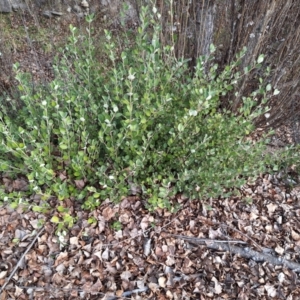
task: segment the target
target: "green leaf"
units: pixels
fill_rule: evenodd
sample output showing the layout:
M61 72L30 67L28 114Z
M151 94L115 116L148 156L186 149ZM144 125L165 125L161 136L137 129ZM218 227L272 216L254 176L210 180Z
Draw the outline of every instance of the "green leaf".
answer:
M59 212L64 212L65 210L66 209L62 206L58 206L57 209Z
M18 206L18 204L16 202L12 202L11 204L10 202L10 206L12 209L16 209Z
M259 64L263 62L264 60L264 55L263 54L259 55L259 56L257 60L258 65Z
M94 193L93 196L93 198L97 199L98 198L101 196L100 193Z
M281 92L277 89L275 89L273 93L273 95L277 95Z
M51 219L52 224L53 223L57 223L56 224L60 222L59 218L57 216L53 216Z
M178 131L181 132L184 130L184 126L181 124L179 124L178 127Z
M88 220L88 224L95 224L97 221L95 217L90 217Z
M244 72L245 74L249 73L249 72L251 69L251 67L249 66L245 67L244 68Z
M213 53L214 53L216 49L214 45L212 44L210 44L210 52Z
M158 197L162 198L166 198L168 195L168 189L164 188L165 187L161 187L160 186L159 191Z
M198 112L195 110L189 110L189 115L192 116L197 116Z
M33 206L32 209L34 212L42 212L43 211L43 207L35 206Z

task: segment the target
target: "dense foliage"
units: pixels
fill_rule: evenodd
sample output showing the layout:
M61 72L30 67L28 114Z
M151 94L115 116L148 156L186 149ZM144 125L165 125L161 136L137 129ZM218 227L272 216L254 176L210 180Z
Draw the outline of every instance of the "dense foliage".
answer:
M33 89L29 75L20 73L15 65L21 95L21 104L9 110L3 104L0 119L0 133L2 142L0 148L0 170L11 176L25 175L30 183L30 193L42 194L45 200L51 195L57 196L60 201L72 197L82 202L84 208L93 209L104 199L118 200L127 195L131 189L140 189L150 208L163 207L171 208L168 199L179 192L198 199L224 194L230 188L240 186L247 178L271 168L275 170L288 161L269 156L264 152L266 139L253 143L248 137L254 130L253 119L267 111L262 108L272 90L271 86L261 82L259 89L246 96L238 114L220 108L220 99L235 87L242 75L237 68L246 50L237 57L235 62L220 71L213 59L214 48L212 44L210 57L199 57L194 68L190 69L187 60L175 57L173 46L162 46L160 42L160 29L155 20L160 17L155 10L149 19L150 12L145 7L141 14L141 24L132 42L127 32L121 36L122 44L109 32L105 32L104 46L100 48L92 39L92 17L87 18L86 36L80 35L75 27L70 26L71 36L68 44L58 56L54 69L56 78L46 86L38 86ZM3 193L5 201L25 201L26 194ZM246 68L245 73L259 67L263 59L262 54L257 60L257 65ZM96 59L98 51L102 51L101 60Z

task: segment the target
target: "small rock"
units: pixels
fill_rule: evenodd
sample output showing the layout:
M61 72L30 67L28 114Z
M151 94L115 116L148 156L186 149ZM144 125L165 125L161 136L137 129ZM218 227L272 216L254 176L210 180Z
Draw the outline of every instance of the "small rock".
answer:
M81 2L81 6L84 8L88 8L89 6L88 2L85 0L84 0Z
M75 4L73 8L74 12L79 13L83 12L82 11L81 7L77 5L76 6Z
M80 12L82 13L78 13L77 16L79 19L83 18L84 17L84 13Z
M80 19L84 18L84 13L80 13L78 14L75 15L79 18L77 19Z
M51 14L55 16L61 16L64 14L62 12L52 11L51 10Z
M51 12L49 11L44 11L42 15L47 18L51 18L52 16Z

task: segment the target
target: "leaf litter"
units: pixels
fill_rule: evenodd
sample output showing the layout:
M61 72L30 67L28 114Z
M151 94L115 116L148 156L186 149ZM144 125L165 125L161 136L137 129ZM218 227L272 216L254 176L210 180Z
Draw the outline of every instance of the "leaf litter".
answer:
M70 200L64 203L73 217L77 217L77 221L70 231L61 236L55 234L55 225L50 222L51 213L46 214L30 211L25 212L20 208L13 210L8 206L0 208L0 299L254 299L299 299L300 247L300 194L297 187L290 187L281 175L263 174L254 181L240 189L240 195L226 198L210 199L208 203L197 200L189 200L179 195L172 201L181 204L181 209L174 214L160 208L151 213L146 209L139 195L127 197L117 205L105 200L99 208L92 212L81 211L80 204ZM26 189L26 183L22 179L17 182L5 180L7 189ZM117 221L121 227L116 230L113 225ZM95 222L89 223L88 218L94 218Z

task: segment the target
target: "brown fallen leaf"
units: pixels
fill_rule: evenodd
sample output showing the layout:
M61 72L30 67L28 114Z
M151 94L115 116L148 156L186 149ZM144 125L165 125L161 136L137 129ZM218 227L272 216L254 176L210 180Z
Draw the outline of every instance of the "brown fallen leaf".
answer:
M81 179L79 180L74 180L76 187L81 190L84 188L86 183L85 180Z
M68 260L68 252L64 251L66 252L60 252L55 261L54 266L55 267L57 266L63 262L67 260Z
M107 207L103 209L102 214L102 215L106 221L108 221L112 219L114 216L115 218L115 214L117 213L117 210L115 208L113 209L109 206L107 206Z
M90 293L93 295L95 295L103 289L103 287L102 283L99 278L98 279L95 284L92 285L90 289Z
M28 181L22 178L20 178L13 181L13 190L18 191L27 191L29 186L28 182L26 182Z

